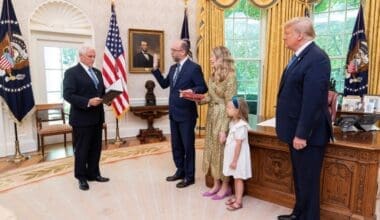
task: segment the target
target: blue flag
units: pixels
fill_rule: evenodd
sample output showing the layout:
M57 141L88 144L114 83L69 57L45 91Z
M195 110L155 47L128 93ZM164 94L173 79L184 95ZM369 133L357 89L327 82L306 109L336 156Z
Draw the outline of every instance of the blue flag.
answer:
M350 43L346 61L346 74L344 90L344 95L357 95L362 96L367 93L368 89L368 66L369 62L368 53L368 47L365 34L363 11L361 4L357 16Z
M29 66L29 62L25 43L22 38L20 29L11 0L4 0L2 10L0 22L0 96L8 108L15 122L21 122L28 113L32 110L35 105L32 90L31 80Z
M191 49L191 45L189 31L188 22L187 11L187 7L185 7L184 13L184 17L182 26L181 35L181 39L187 41L188 44ZM189 51L189 56L192 57L192 53L193 52Z
M182 26L181 35L181 39L185 39L189 40L190 39L189 32L188 22L187 13L187 8L185 8L184 13L184 17Z

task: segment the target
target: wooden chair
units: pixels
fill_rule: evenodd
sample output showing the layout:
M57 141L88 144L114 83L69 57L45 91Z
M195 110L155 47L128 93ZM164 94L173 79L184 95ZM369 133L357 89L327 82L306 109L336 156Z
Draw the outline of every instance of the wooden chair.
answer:
M66 124L66 120L65 116L63 103L54 103L52 104L42 104L36 105L36 124L37 130L38 150L41 150L44 159L44 146L45 148L44 137L47 136L60 135L64 134L64 146L66 150L67 141L66 134L72 133L72 129L70 125ZM104 141L106 147L107 145L107 124L104 122L102 127L104 131Z
M60 135L64 134L64 146L66 150L66 144L67 140L66 135L72 133L72 129L70 125L66 124L65 116L64 112L63 103L55 103L51 104L42 104L36 105L36 124L37 130L38 150L41 150L44 159L44 146L45 148L44 137L47 136Z

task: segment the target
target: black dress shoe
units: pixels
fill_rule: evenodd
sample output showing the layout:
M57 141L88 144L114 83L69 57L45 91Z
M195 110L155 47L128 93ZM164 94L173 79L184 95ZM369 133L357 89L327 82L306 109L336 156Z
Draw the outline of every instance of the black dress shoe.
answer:
M185 179L183 180L175 185L177 186L175 187L179 188L183 188L188 186L192 184L194 184L194 182L196 181L192 180Z
M183 179L183 176L175 174L173 176L169 176L165 179L168 181L175 181L181 179Z
M99 176L98 176L94 178L89 178L86 180L91 181L103 182L107 182L111 179L105 177Z
M84 190L89 190L89 186L86 180L80 179L79 182L79 189Z
M296 215L292 214L288 215L282 215L278 216L278 220L297 220L298 219Z

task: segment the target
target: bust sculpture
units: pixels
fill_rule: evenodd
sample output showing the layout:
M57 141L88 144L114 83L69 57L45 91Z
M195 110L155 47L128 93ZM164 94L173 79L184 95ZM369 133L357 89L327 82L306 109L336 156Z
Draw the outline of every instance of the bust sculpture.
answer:
M156 99L155 95L153 91L155 87L155 85L154 81L150 80L147 80L145 84L145 87L147 90L145 97L146 101L145 105L148 106L155 106L156 104Z

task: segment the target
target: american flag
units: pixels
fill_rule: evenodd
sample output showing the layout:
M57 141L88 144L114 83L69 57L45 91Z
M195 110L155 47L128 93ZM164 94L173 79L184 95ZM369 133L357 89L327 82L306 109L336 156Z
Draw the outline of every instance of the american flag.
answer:
M103 59L103 65L102 72L105 84L107 88L115 82L120 79L121 79L123 86L123 93L113 100L112 105L115 114L117 118L120 118L124 112L128 111L129 107L129 99L127 87L127 79L126 70L125 66L126 66L124 53L123 46L119 33L119 29L117 24L116 15L113 3L111 9L112 14L111 17L110 22Z
M14 64L13 60L10 54L5 52L4 52L0 59L0 69L4 70L8 69L13 68Z

